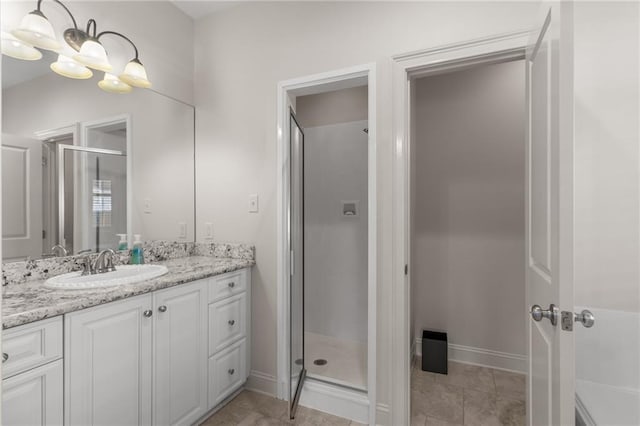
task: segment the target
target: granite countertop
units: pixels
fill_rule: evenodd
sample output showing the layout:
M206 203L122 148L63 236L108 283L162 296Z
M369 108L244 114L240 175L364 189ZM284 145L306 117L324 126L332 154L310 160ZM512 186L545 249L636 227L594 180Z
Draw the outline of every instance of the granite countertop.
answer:
M209 277L255 265L255 261L251 259L224 258L205 256L189 256L153 263L167 266L169 272L161 277L139 283L102 289L80 290L61 290L44 287L44 280L39 280L22 283L9 284L3 288L2 313L3 329L6 329L98 305Z

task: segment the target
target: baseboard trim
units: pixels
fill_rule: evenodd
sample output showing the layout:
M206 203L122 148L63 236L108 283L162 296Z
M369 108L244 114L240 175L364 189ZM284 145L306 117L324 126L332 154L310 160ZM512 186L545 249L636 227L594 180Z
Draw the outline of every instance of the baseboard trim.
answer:
M277 382L275 376L265 373L253 370L252 370L247 380L245 387L246 389L260 393L262 393L273 397L277 397Z
M303 406L365 424L369 424L369 401L366 393L315 380L308 377L305 381L299 404Z
M449 360L508 371L526 374L527 368L527 357L523 355L509 353L455 344L448 344L448 354ZM422 356L422 338L416 338L413 347L412 351L417 356Z

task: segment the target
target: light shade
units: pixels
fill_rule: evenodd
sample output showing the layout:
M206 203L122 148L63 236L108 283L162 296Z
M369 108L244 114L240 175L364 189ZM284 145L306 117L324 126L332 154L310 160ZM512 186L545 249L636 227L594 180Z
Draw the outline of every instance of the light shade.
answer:
M82 45L79 53L73 56L73 59L86 66L101 71L108 72L112 70L112 65L109 63L106 52L102 44L97 41L92 39L87 39Z
M12 34L17 38L33 46L48 50L57 51L63 47L58 41L55 36L54 30L51 24L42 13L36 10L24 16L18 29L12 31Z
M120 80L114 75L109 73L105 73L104 79L99 82L98 85L101 89L107 92L123 94L130 93L133 89L130 85Z
M143 88L150 88L152 83L148 80L146 71L144 67L138 59L132 59L126 66L123 72L119 77L120 80L132 86Z
M72 59L67 56L60 54L58 57L57 61L51 64L50 67L54 72L65 77L76 79L87 79L92 77L93 75L92 71L88 68Z
M2 54L18 59L25 60L38 60L42 58L42 53L30 45L8 33L2 31L1 36L1 50Z

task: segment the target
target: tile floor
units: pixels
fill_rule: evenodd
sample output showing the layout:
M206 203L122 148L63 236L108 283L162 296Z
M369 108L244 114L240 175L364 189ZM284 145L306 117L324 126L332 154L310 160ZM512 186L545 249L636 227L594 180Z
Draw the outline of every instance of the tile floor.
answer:
M460 425L487 426L517 426L525 424L525 375L453 362L449 363L448 374L444 375L422 371L420 367L421 358L416 358L413 363L411 377L412 419L411 426L437 426Z
M339 384L359 389L366 390L367 384L367 342L362 342L337 338L309 332L305 332L305 363L308 376L335 382ZM327 364L319 366L312 364L315 359L327 359Z
M359 423L303 407L299 407L295 420L289 422L287 410L287 402L283 401L258 393L245 390L219 411L206 420L201 426L255 426L288 425L313 426L359 426Z
M419 357L413 363L411 377L412 417L410 426L441 426L460 425L483 426L519 426L525 424L525 376L488 368L450 362L448 375L443 375L421 371ZM204 422L201 426L267 426L271 425L338 426L356 426L361 424L345 419L303 407L299 407L295 421L288 421L287 403L263 394L245 390L219 411Z

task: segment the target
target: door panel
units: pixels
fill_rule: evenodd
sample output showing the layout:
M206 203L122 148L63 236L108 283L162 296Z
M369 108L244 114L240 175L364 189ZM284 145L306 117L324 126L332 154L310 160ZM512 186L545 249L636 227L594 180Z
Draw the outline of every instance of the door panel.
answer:
M42 143L38 140L11 135L2 134L2 166L3 178L2 182L3 214L2 220L3 240L3 256L5 261L9 259L22 259L27 257L38 258L42 256Z
M304 135L292 112L290 116L290 216L291 275L290 280L290 378L289 411L290 418L294 417L306 373L304 355L304 166Z
M526 195L527 304L533 312L535 304L545 311L544 317L534 317L533 313L528 319L529 376L527 406L527 420L529 425L558 425L574 423L573 384L574 359L571 333L561 330L560 309L551 305L572 307L572 274L573 156L572 120L571 105L573 98L570 37L566 37L571 27L571 7L555 3L543 9L540 31L534 32L526 57L528 113Z

